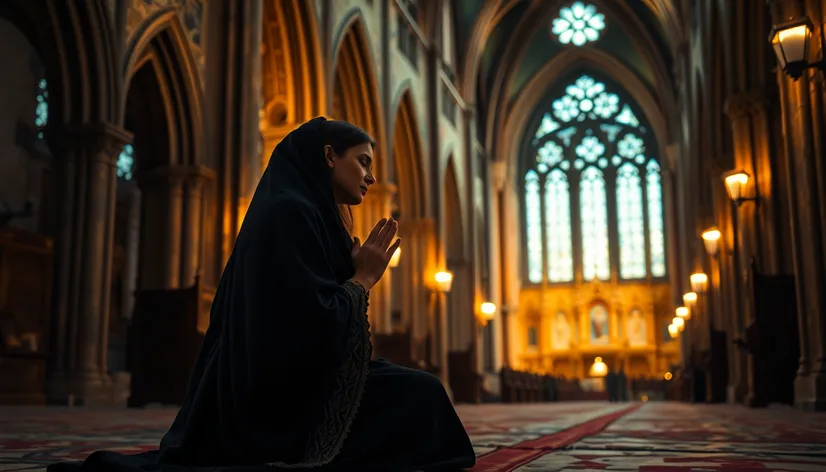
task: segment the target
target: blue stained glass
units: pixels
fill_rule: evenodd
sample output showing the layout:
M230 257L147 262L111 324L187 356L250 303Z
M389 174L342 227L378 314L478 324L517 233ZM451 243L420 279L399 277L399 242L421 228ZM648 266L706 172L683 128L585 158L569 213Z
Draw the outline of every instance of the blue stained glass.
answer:
M40 140L44 138L44 130L48 122L49 114L49 98L48 85L45 78L38 81L38 89L36 99L35 120L35 124L37 128L37 136Z
M666 260L664 232L661 177L660 172L660 167L656 161L650 160L646 167L647 200L648 202L648 222L651 265L651 274L655 277L662 277L666 275Z
M548 281L553 282L568 282L573 280L574 272L571 228L570 199L569 185L566 174L559 169L555 169L549 174L545 183L545 213L546 241L548 268Z
M620 276L625 279L637 279L646 277L646 250L645 246L643 198L640 173L636 166L630 163L625 163L618 169L617 178L617 212L620 258Z
M526 225L527 229L527 252L528 274L529 280L533 283L538 283L542 281L543 263L543 250L541 228L542 221L541 214L539 175L532 170L527 172L525 179Z
M592 280L596 278L606 280L610 278L609 240L608 231L607 204L606 186L603 174L595 167L588 167L582 173L580 183L580 215L582 226L583 276L585 280Z
M125 180L131 180L133 176L134 158L134 147L130 144L126 144L118 157L116 165L117 169L117 176Z

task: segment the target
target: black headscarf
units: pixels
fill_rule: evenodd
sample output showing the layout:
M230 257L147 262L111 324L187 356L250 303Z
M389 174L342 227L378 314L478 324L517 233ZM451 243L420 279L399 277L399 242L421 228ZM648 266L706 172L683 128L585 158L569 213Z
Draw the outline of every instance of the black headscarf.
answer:
M291 133L276 147L253 198L213 302L210 325L198 357L184 405L161 444L161 462L185 465L257 465L268 463L278 466L305 467L327 464L336 456L348 431L364 389L370 355L369 328L366 317L367 293L358 285L346 282L353 274L350 239L333 196L331 179L324 153L325 133L347 126L316 117Z

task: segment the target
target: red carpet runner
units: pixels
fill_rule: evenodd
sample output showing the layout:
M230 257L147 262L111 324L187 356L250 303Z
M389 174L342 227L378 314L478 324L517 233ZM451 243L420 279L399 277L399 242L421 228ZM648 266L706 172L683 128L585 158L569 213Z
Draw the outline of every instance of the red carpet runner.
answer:
M535 439L524 441L509 447L504 447L479 457L476 466L468 472L510 472L523 465L553 450L561 449L571 445L587 437L600 433L612 423L622 417L635 411L643 405L638 404L588 421L566 430L543 436Z

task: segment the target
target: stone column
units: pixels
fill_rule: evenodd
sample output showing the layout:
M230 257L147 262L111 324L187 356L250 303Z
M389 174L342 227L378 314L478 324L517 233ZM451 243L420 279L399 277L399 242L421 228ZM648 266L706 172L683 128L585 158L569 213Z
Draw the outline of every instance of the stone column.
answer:
M206 85L205 106L209 129L207 150L210 154L208 161L217 169L217 195L219 223L212 229L218 232L216 253L208 255L209 263L215 265L210 272L220 272L232 249L237 233L261 171L259 120L262 27L263 19L262 0L210 0L206 5L205 81Z
M205 230L204 223L205 187L214 176L211 170L202 166L187 169L184 182L183 225L182 231L183 235L181 250L182 256L181 264L180 287L189 287L193 285L196 277L201 275L203 246L202 234Z
M826 307L826 299L823 288L826 284L826 232L823 227L826 219L826 137L822 131L824 119L824 89L817 70L809 70L799 81L793 81L779 69L777 73L784 130L791 227L791 247L794 262L801 346L800 366L795 384L795 402L798 407L807 409L826 410ZM819 2L810 0L774 0L769 2L774 23L787 19L821 11ZM816 45L811 52L810 61L818 60L822 52ZM821 34L818 16L812 37L817 38Z
M181 287L181 252L183 221L183 205L185 169L178 167L160 167L141 173L137 179L143 194L143 211L142 234L144 253L141 259L140 278L140 289L172 289Z
M504 349L505 324L504 297L503 290L502 244L501 237L503 231L502 210L502 202L501 195L505 185L506 173L505 162L501 161L490 162L489 174L488 197L490 203L487 217L489 236L489 282L491 297L491 301L497 305L498 311L495 319L490 322L491 336L493 340L494 348L493 369L497 373L505 363L506 353Z
M107 392L106 357L109 311L109 300L114 220L114 207L116 199L116 159L124 144L131 141L131 135L123 129L107 123L96 123L59 130L57 157L62 195L61 226L57 248L56 296L54 300L55 320L52 355L52 369L48 386L48 395L51 402L60 403L98 404L108 402L110 397Z
M126 256L123 271L123 281L121 299L121 313L124 318L131 319L133 314L135 298L135 293L137 289L137 280L139 265L141 222L141 204L142 196L140 191L136 186L129 195L128 200L127 233L125 247Z
M410 331L412 344L411 349L411 358L417 362L426 362L428 355L425 348L429 329L428 291L428 280L429 268L433 263L431 252L434 223L431 219L403 220L400 226L401 236L403 240L400 267L401 271L403 298L403 312L406 317L407 327Z

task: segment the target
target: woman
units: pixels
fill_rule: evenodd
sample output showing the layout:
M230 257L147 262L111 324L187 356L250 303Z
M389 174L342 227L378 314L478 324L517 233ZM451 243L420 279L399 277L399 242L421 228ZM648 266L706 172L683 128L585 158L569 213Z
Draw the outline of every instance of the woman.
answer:
M472 445L439 380L428 373L396 366L386 361L372 361L367 306L370 288L381 278L400 240L394 240L398 225L392 219L380 221L363 243L351 240L342 206L359 204L375 181L371 171L374 143L365 132L351 124L316 118L291 133L277 146L254 195L212 305L211 320L192 375L186 399L159 450L131 457L109 452L95 452L80 467L90 470L184 470L189 468L286 470L299 468L359 472L377 471L454 470L475 465Z

